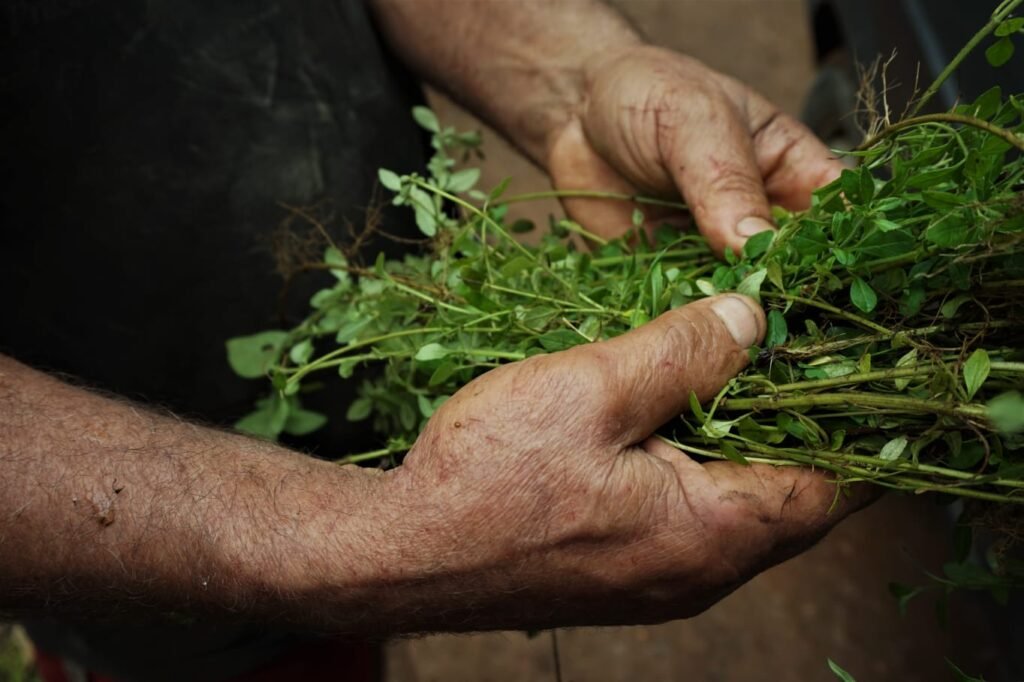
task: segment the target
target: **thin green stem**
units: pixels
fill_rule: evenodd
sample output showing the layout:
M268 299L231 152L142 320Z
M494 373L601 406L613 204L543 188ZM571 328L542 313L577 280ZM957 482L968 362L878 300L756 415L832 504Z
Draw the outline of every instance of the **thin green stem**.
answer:
M381 458L407 451L410 446L404 445L387 447L346 456L332 461L338 464L352 464Z
M815 380L810 380L785 384L772 385L772 392L781 393L799 391L813 391L818 389L919 376L928 376L943 368L952 371L956 368L954 366L923 364L915 366L901 367L867 372L853 373L839 377ZM1024 374L1024 363L1018 362L1008 362L992 361L989 366L992 372L1016 373Z
M681 202L622 193L591 190L548 190L526 193L522 193L506 197L499 198L495 203L502 204L508 204L552 198L560 199L567 198L583 198L625 201L643 205L648 205L688 210L686 204Z
M821 301L788 294L769 292L762 292L762 296L768 298L775 298L799 303L820 309L847 320L867 329L877 332L887 339L893 337L896 333L887 328L863 317L841 309Z
M917 492L932 491L996 502L1020 504L1024 503L1024 495L1004 494L977 489L955 484L944 484L912 476L899 472L881 472L863 466L837 461L841 455L829 458L807 453L816 451L787 452L783 455L776 456L754 453L739 452L748 462L756 464L767 464L773 466L792 466L807 465L823 469L847 477L899 490ZM686 453L722 460L729 460L724 453L706 448L702 448L659 436L662 441Z
M658 251L632 254L626 254L618 256L611 256L599 258L594 258L590 263L596 267L602 267L619 264L635 258L639 262L650 260L660 257L667 260L677 258L683 258L697 256L706 256L710 257L710 251L705 247L696 247L685 249L675 249L659 252Z
M409 180L422 188L435 193L462 207L481 218L486 224L521 253L544 269L569 292L578 293L573 286L549 267L532 252L512 236L487 213L471 203L451 193L441 189L417 177L410 177ZM598 305L580 292L580 297L596 307Z
M854 407L903 409L907 412L952 416L975 420L986 418L987 412L982 405L942 403L896 395L885 395L855 392L832 394L816 394L786 397L744 398L732 398L722 401L720 409L727 411L751 411L819 407Z
M861 143L854 151L863 151L876 145L883 140L908 128L935 123L957 123L977 128L996 136L1002 139L1018 149L1024 152L1024 140L1013 132L984 120L968 115L952 113L935 113L907 118L885 128L875 135Z
M964 46L939 74L935 80L925 91L910 112L911 117L916 115L932 98L943 84L985 37L994 31L998 25L1010 15L1014 9L1020 5L1024 0L1004 0L994 11L989 20Z

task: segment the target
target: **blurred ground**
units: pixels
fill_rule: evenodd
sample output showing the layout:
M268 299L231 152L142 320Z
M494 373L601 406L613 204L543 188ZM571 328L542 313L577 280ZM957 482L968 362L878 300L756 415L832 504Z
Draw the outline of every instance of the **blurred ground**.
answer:
M913 604L907 617L902 619L887 589L888 582L922 583L924 569L935 570L949 557L947 513L926 499L889 498L844 524L816 548L797 559L770 570L698 618L652 627L585 629L558 632L564 681L670 680L748 682L767 680L802 682L837 679L825 667L828 656L840 663L861 682L952 680L942 657L948 656L970 672L990 671L998 654L975 601L954 602L950 632L939 627L931 597ZM753 85L789 113L797 114L813 74L810 39L803 0L616 0L616 4L655 42L677 48ZM520 632L465 636L435 636L392 643L388 656L390 682L431 682L447 680L512 681L555 680L550 634L530 639ZM546 178L490 131L485 129L486 162L482 187L488 187L511 175L515 192L547 188ZM434 92L431 101L444 122L463 128L482 126ZM526 216L542 221L558 206L552 203L527 209Z

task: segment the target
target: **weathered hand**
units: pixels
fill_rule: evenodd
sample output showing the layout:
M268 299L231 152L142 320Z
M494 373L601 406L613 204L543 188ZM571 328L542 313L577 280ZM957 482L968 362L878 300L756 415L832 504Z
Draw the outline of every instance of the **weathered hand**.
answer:
M744 85L676 52L645 45L633 45L596 62L586 70L584 98L571 122L549 137L547 167L558 189L596 189L685 199L700 229L719 253L727 246L737 252L750 235L771 228L771 203L794 209L806 207L812 190L832 180L842 168L826 147L803 126ZM564 202L569 213L590 230L606 236L618 236L630 222L631 207L615 202L576 199ZM648 219L672 217L649 211Z
M750 299L725 294L666 313L649 324L617 338L515 363L487 373L460 390L435 414L401 467L388 475L396 489L389 496L406 527L402 562L392 577L396 585L414 583L438 598L423 611L444 604L444 629L653 622L697 614L758 572L808 547L859 505L842 495L831 512L837 489L824 475L800 468L697 462L651 436L654 430L684 409L691 391L707 400L748 362L747 349L760 340L765 328L763 313Z

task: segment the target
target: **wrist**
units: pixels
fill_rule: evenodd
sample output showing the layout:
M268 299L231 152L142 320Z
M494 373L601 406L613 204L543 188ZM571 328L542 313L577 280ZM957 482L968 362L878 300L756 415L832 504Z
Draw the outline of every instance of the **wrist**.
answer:
M338 631L371 631L378 625L373 615L387 595L387 567L396 563L391 530L401 523L401 513L395 508L391 473L353 467L345 467L282 451L277 455L286 460L250 494L242 492L235 505L251 507L222 555L222 568L237 573L235 601L257 618L279 617L300 627Z

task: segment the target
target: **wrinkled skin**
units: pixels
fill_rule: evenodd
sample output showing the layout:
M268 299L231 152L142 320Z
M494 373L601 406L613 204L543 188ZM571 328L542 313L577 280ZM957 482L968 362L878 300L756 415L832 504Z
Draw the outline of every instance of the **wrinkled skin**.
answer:
M686 56L658 47L639 45L620 51L595 64L586 77L586 96L575 117L550 139L547 165L556 186L561 189L596 189L668 198L683 197L702 233L719 254L728 246L738 253L748 236L770 227L772 203L794 210L806 208L812 191L836 178L842 167L827 148L805 127L746 86ZM604 237L620 236L623 226L629 226L632 207L622 202L568 200L565 207L577 221ZM649 223L680 222L681 215L670 210L645 208ZM764 223L740 223L750 217L762 219Z
M801 468L744 467L724 462L701 464L651 436L655 429L685 408L690 391L707 400L748 362L746 347L761 339L765 326L763 314L752 301L735 295L705 300L665 314L653 322L622 337L504 366L479 378L460 390L435 414L393 481L403 487L403 517L422 520L415 538L435 563L418 571L418 579L440 579L439 589L457 592L458 598L450 602L452 627L522 626L654 622L697 614L761 570L810 546L861 502L840 494L824 475ZM713 307L719 308L746 343L738 343Z

